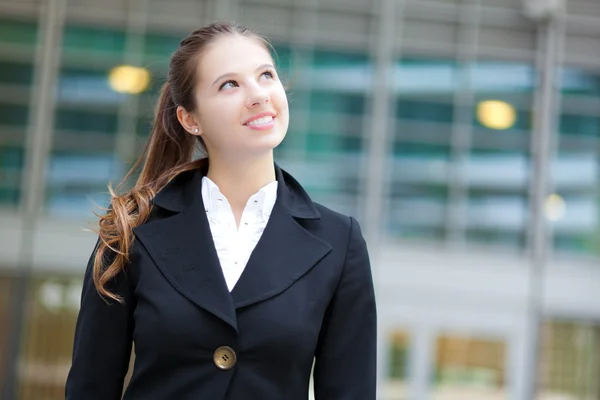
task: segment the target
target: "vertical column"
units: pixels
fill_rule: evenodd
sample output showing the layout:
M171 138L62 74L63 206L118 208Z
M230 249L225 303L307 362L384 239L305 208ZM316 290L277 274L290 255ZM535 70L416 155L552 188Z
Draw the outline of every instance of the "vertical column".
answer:
M435 342L435 333L431 326L420 326L411 331L411 350L409 354L409 399L425 399L429 398L431 378L433 376L432 371L432 360L434 360Z
M551 164L553 159L556 129L556 122L560 93L558 78L558 69L562 55L562 50L565 33L564 16L558 8L546 19L539 22L537 59L538 87L535 94L533 130L531 146L532 160L532 178L530 182L531 214L531 229L528 236L531 261L529 272L529 296L523 332L523 355L521 360L522 373L516 383L518 400L535 399L538 387L538 369L540 330L543 312L543 280L549 251L551 247L548 226L544 212L545 200L550 192L551 182Z
M393 76L394 58L398 54L397 50L399 41L397 27L399 18L404 5L404 0L378 0L378 13L371 18L377 18L377 30L371 33L370 39L372 52L370 56L374 63L374 70L371 76L372 81L370 110L364 120L364 129L367 140L367 155L363 159L363 176L360 176L363 214L364 218L363 225L364 234L369 246L374 279L376 288L378 283L377 265L381 248L377 245L381 243L383 212L389 190L389 168L388 149L393 130L391 106L394 96L393 85ZM380 333L378 340L378 355L381 356L383 348L387 343ZM378 388L387 376L385 369L379 368L378 373Z
M8 341L4 384L0 395L1 399L15 399L17 395L18 383L17 371L19 362L19 353L22 347L23 330L25 318L28 286L33 266L35 245L35 229L44 203L45 193L45 170L52 142L52 135L54 123L54 89L56 84L58 67L60 62L62 35L65 16L66 0L47 0L40 8L34 78L34 85L30 102L30 110L26 143L26 155L22 186L23 191L22 206L23 225L16 284L11 296L11 304L9 325L3 337Z
M293 2L291 31L292 67L290 71L291 78L298 76L302 78L298 83L303 88L294 94L294 105L302 107L302 113L295 118L294 125L297 130L303 133L302 135L290 135L285 139L291 142L293 148L291 159L296 163L303 165L309 165L307 158L308 153L307 149L308 145L309 121L311 117L311 92L313 88L314 54L316 43L319 15L318 11L319 5L319 0L305 0L302 5Z
M468 168L469 152L471 147L472 125L472 108L474 100L474 94L471 85L472 69L477 58L478 39L480 24L480 0L472 0L461 7L457 59L458 63L458 87L454 97L454 121L452 126L450 166L448 173L449 198L446 214L446 238L453 245L463 245L466 238L466 229L468 198Z
M214 12L215 14L213 20L223 21L226 20L235 20L239 14L238 12L239 6L239 0L214 0Z
M390 163L388 157L388 151L393 129L392 121L394 117L391 109L394 93L392 88L394 87L393 77L394 59L398 54L397 50L400 39L398 25L398 18L402 16L404 0L379 0L379 11L376 17L378 21L376 35L371 36L373 53L371 54L375 67L372 76L370 115L365 120L365 132L367 132L367 156L364 160L365 167L361 169L365 175L361 177L363 198L364 228L366 239L370 243L373 257L377 256L376 244L380 242L382 220L384 208L389 190L389 173Z
M62 33L65 15L66 0L48 0L40 10L40 14L34 76L34 86L30 100L30 108L26 147L25 169L22 182L23 196L22 207L25 217L35 220L42 206L45 195L45 180L44 173L52 140L54 120L54 89L56 84L61 52Z
M139 154L140 150L136 145L137 143L136 124L139 111L139 95L132 94L128 94L125 102L119 107L117 132L115 140L115 149L119 159L118 161L125 164L127 170ZM133 0L129 10L126 31L126 38L124 60L125 64L142 67L143 59L143 53L148 14L148 0Z

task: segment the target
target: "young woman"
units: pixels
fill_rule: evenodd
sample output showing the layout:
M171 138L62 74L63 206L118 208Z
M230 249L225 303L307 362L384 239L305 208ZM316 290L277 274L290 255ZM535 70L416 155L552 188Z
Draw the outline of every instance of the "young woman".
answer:
M312 364L316 400L374 400L376 395L376 306L367 248L357 221L312 202L298 182L274 163L273 150L285 137L289 118L287 96L276 72L266 39L236 25L214 24L191 33L172 56L167 81L160 96L151 136L142 158L143 168L135 186L123 195L112 194L111 208L99 220L99 239L87 267L74 342L73 362L66 384L67 400L118 400L123 396L123 384L134 343L135 361L132 377L123 399L162 400L307 400ZM198 160L198 147L208 156Z

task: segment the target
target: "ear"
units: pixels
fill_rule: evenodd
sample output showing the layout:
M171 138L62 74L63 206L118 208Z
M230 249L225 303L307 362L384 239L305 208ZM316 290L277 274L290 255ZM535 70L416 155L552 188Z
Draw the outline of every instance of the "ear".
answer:
M188 133L199 136L202 135L202 129L199 123L197 118L194 113L190 113L181 106L177 106L177 117L180 123Z

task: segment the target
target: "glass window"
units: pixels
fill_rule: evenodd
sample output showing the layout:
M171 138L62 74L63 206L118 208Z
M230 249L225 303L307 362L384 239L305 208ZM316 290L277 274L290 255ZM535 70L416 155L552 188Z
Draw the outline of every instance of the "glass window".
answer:
M21 194L20 186L24 159L24 149L29 118L29 97L32 88L34 68L34 52L37 39L37 21L5 16L0 17L0 64L0 85L5 86L7 90L0 91L0 208L18 208Z
M456 65L452 60L422 59L409 56L396 62L394 74L393 139L391 150L391 173L390 202L385 229L392 235L408 238L443 240L445 236L448 197L449 193L448 180L452 126L455 116L454 93L456 89Z
M79 132L96 132L114 135L117 129L117 122L118 118L115 113L101 113L87 110L58 109L56 112L56 120L55 124L57 130L67 130Z
M425 121L447 123L453 123L454 106L451 98L447 99L448 102L444 102L443 99L439 99L433 98L429 99L425 98L416 98L398 97L396 104L396 117L401 120L416 121Z
M596 73L577 68L568 67L561 70L560 79L562 93L569 95L575 95L579 96L584 95L597 97L600 96L600 75L596 74Z
M447 171L449 158L449 150L447 146L442 144L406 143L396 142L394 146L394 156L392 169L391 200L389 215L386 228L390 233L407 238L433 238L439 240L443 240L448 198Z
M58 78L58 82L56 96L56 100L59 105L64 104L76 105L78 107L92 106L93 107L115 107L122 103L126 100L126 96L111 89L109 82L109 69L101 66L94 68L79 68L67 66L63 66L60 71Z
M112 56L119 59L122 57L125 49L126 33L122 30L105 27L82 26L70 23L64 27L63 38L63 54L68 56L71 55L92 54Z
M468 154L466 165L467 200L466 205L466 240L471 243L500 245L506 248L521 249L526 245L527 221L529 210L530 144L531 140L534 72L530 65L514 63L502 63L491 61L481 61L469 70L470 85L476 90L471 109L471 149Z
M274 47L273 57L276 64L276 67L284 84L289 82L289 72L292 67L293 63L293 55L291 50L289 46L285 44L279 43L272 43L273 49Z
M387 370L388 374L381 389L380 396L382 400L408 400L409 361L410 341L410 336L406 331L398 330L392 333L388 339L388 365Z
M37 24L35 21L31 21L12 19L8 19L4 15L0 20L0 43L12 44L21 46L25 45L34 47L37 39Z
M11 305L11 297L14 280L10 275L0 269L0 324L3 328L3 340L0 340L0 360L6 360L8 351L8 344L5 338L7 333L12 327L10 324L10 319L12 314ZM6 374L0 374L0 385L3 385Z
M365 102L364 94L346 93L337 93L316 89L311 91L309 100L311 109L311 111L322 113L328 113L354 115L359 115L364 112Z
M23 148L19 147L0 146L0 207L5 206L10 206L17 207L20 199L20 188L22 176L22 167L24 163L24 152Z
M47 168L47 180L46 209L48 213L68 218L72 217L91 216L93 211L98 211L96 206L107 207L109 199L107 187L108 182L113 182L113 187L117 185L126 172L127 166L122 163L114 152L81 151L61 151L53 150Z
M29 108L28 106L2 103L0 103L0 125L7 125L22 128L24 129L27 125L28 120Z
M23 335L24 341L22 348L19 378L19 398L26 399L58 399L64 396L64 385L71 362L73 333L75 326L81 293L81 279L34 277L32 281L27 302L27 315L24 326L25 331Z
M168 66L168 61L173 53L177 50L181 41L188 35L184 31L180 34L172 33L163 33L149 32L145 37L144 50L145 56L149 58L161 58L167 60L167 64Z
M548 321L542 325L541 335L542 339L539 370L540 374L540 387L537 400L563 399L568 400L600 400L600 382L598 378L600 374L600 326L584 322L562 321Z
M554 248L562 253L600 255L600 196L598 190L598 181L600 177L599 163L600 125L600 75L594 72L588 72L578 69L564 69L563 74L563 97L561 101L561 111L559 117L558 148L551 167L553 193L547 198L544 211L552 229Z
M504 341L492 338L455 335L443 335L438 338L436 347L435 372L432 384L432 399L439 400L459 399L464 400L508 400L508 395L506 389L506 345Z
M33 69L33 65L30 63L12 61L4 60L0 60L0 83L15 84L29 85L32 83Z
M330 206L339 211L353 215L357 215L359 164L365 150L364 116L365 116L367 85L371 72L366 54L323 49L291 49L280 45L277 50L279 64L283 66L282 79L285 83L289 74L291 85L288 96L290 108L290 127L286 138L275 154L283 166L289 165L315 200Z

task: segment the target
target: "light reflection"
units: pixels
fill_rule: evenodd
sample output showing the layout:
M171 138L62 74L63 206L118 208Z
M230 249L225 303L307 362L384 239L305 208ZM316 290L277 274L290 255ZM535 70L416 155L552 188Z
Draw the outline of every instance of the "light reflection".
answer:
M563 218L565 214L566 208L566 204L564 199L560 195L556 194L551 194L546 198L545 205L545 214L547 219L551 221L557 221Z
M109 86L115 91L120 93L137 94L141 93L148 88L150 81L150 73L147 69L128 65L121 65L123 66L118 66L112 69L109 74Z
M508 103L498 100L487 100L479 103L477 107L477 118L482 125L488 128L496 130L505 130L511 128L515 123L517 119L517 114L515 108Z

